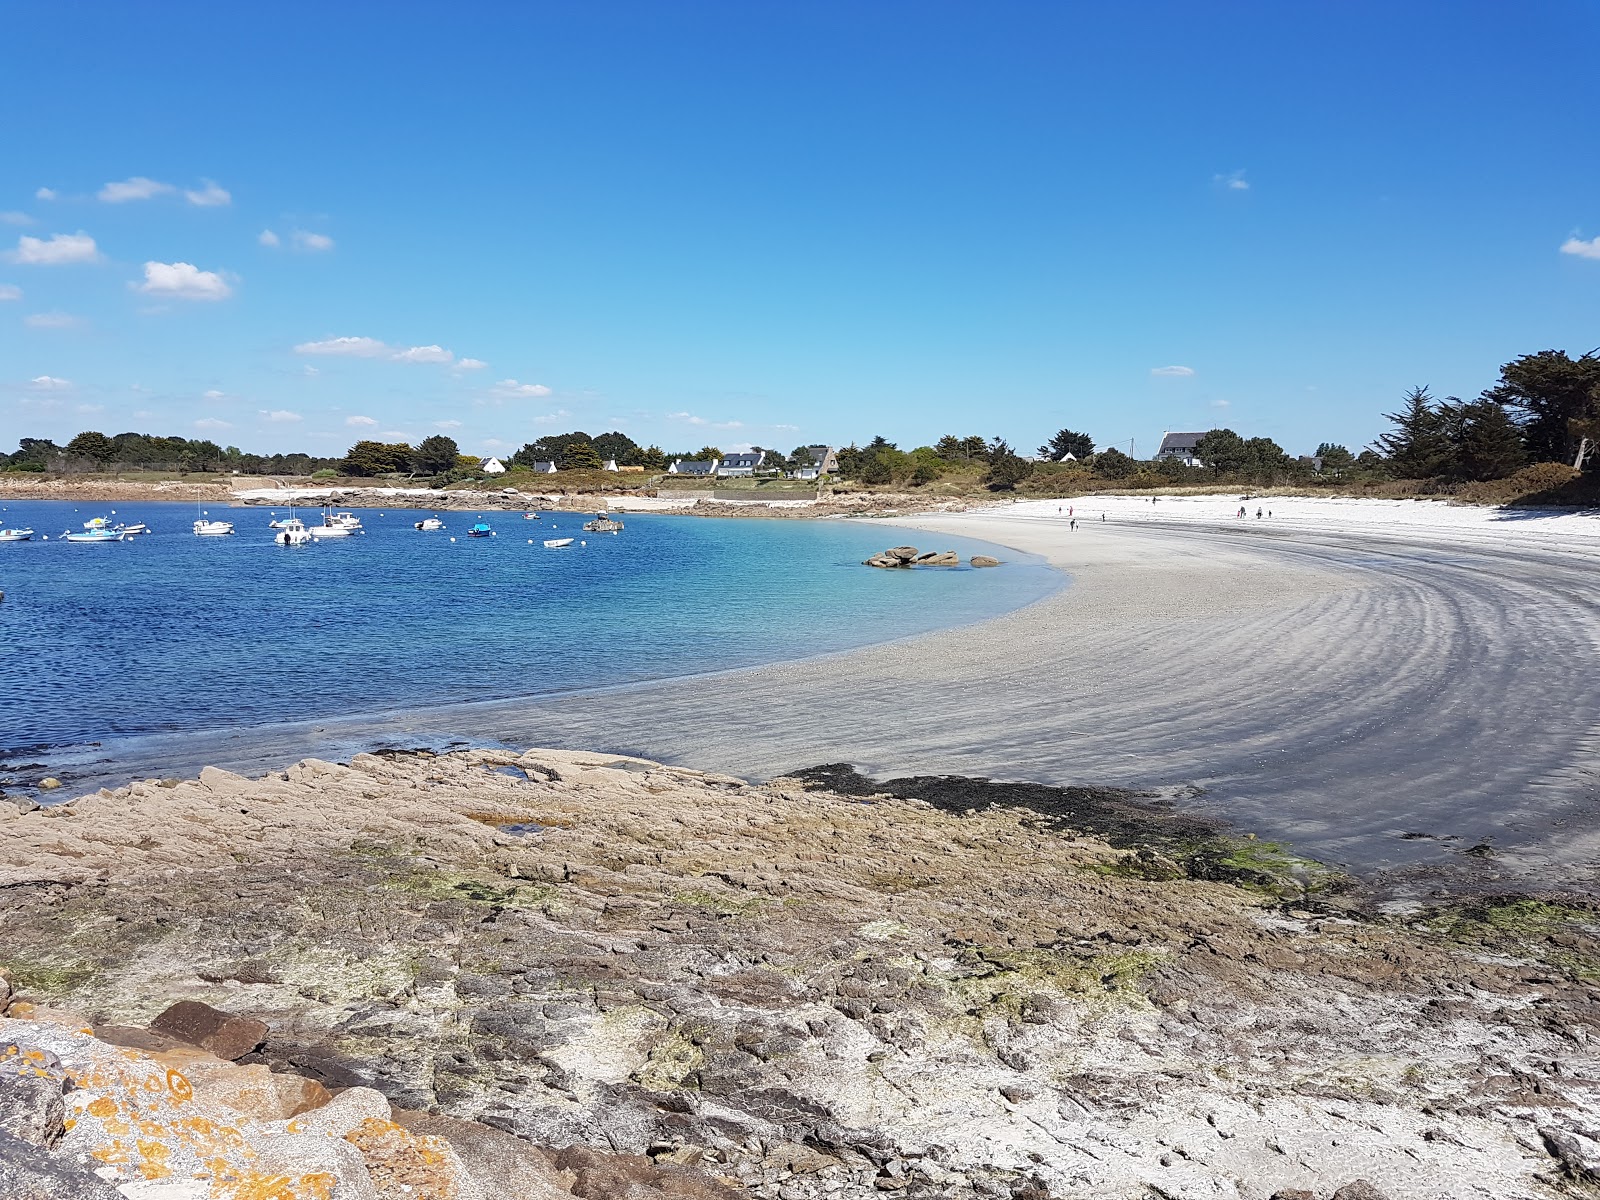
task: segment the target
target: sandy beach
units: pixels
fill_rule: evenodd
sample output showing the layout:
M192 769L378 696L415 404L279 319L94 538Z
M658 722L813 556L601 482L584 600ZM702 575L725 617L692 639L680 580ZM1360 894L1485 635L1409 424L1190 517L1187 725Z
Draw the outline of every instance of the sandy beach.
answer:
M872 774L966 774L1045 783L1126 786L1156 790L1309 854L1408 886L1429 887L1438 872L1482 886L1592 887L1597 873L1596 776L1590 760L1599 713L1592 578L1594 517L1577 514L1509 521L1491 511L1412 504L1419 518L1408 527L1378 502L1275 503L1273 519L1237 521L1233 497L1188 508L1131 497L1094 501L1074 532L1054 501L886 523L885 539L937 548L942 534L965 534L1043 556L1070 576L1070 586L1048 600L990 622L811 661L590 693L142 741L114 757L77 764L84 785L219 766L258 773L311 753L337 758L374 745L534 744L635 753L759 780L827 761L847 761Z

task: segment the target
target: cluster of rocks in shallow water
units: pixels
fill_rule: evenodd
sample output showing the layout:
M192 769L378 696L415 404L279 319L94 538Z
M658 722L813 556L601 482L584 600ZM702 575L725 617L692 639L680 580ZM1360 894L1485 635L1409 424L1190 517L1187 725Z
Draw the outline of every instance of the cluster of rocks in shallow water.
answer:
M873 781L835 767L761 785L625 757L556 751L361 754L345 765L310 760L257 780L209 769L194 781L149 781L25 813L0 813L0 952L24 994L0 1032L61 1105L61 1132L45 1150L50 1101L17 1100L30 1150L0 1140L0 1169L44 1175L116 1169L114 1188L131 1200L537 1197L751 1197L772 1200L899 1195L925 1200L1087 1200L1091 1197L1538 1198L1600 1176L1595 1044L1600 1018L1583 921L1560 923L1544 957L1362 917L1321 894L1286 897L1171 872L1148 879L1135 850L1206 834L1121 792L935 779ZM0 1071L0 1094L20 1097L36 1086ZM29 1195L0 1174L0 1196Z
M889 548L864 560L863 565L884 569L897 569L919 567L959 566L961 561L960 556L952 550L922 552L913 546L899 546ZM973 555L968 562L975 567L990 567L1000 565L1000 560L988 555Z

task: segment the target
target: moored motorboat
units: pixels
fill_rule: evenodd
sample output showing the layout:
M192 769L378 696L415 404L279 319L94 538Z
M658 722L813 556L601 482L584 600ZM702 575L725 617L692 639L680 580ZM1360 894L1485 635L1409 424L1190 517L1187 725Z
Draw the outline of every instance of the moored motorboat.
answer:
M0 529L0 542L17 542L30 540L34 533L33 529Z
M311 539L311 534L302 521L297 518L290 518L279 523L279 529L274 539L277 545L297 546L307 544Z
M574 540L571 536L566 538L546 539L543 544L547 548L563 548L571 545Z
M472 526L467 532L467 536L472 537L489 537L493 536L493 531L489 525L483 521L479 521Z
M110 526L105 518L98 517L85 522L81 532L67 532L62 535L65 541L76 543L99 543L120 542L128 539L126 534L119 529Z
M140 522L120 524L114 527L129 536L145 535L151 532L147 524Z
M414 528L420 531L436 531L444 529L445 526L441 519L435 517L431 517L414 523Z
M198 536L230 536L236 531L232 522L211 520L202 518L196 520L193 524L193 533Z

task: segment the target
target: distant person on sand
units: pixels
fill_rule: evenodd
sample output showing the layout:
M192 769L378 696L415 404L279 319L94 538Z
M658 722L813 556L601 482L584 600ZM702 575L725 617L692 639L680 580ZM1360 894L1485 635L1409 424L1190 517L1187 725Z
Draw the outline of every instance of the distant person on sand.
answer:
M1069 519L1069 528L1071 531L1075 531L1076 527L1075 519Z
M1262 518L1263 513L1262 509L1258 507L1255 515L1258 520Z

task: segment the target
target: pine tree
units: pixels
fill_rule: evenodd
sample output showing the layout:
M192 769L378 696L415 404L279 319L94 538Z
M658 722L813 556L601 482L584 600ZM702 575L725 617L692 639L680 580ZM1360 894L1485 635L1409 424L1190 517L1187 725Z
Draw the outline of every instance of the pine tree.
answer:
M1445 418L1426 388L1415 387L1406 395L1403 409L1398 413L1383 415L1397 427L1394 432L1380 436L1377 441L1395 474L1407 478L1430 478L1444 473L1455 455L1445 430Z
M1456 465L1459 474L1468 480L1492 480L1506 477L1525 465L1527 460L1523 433L1502 406L1491 399L1484 398L1470 404L1458 406L1455 425Z

